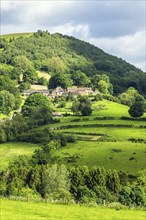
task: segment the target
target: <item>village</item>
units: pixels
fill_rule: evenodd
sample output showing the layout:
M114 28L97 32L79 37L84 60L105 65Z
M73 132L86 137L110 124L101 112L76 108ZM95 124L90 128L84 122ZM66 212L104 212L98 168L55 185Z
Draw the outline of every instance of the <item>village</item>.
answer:
M52 98L64 96L68 97L71 93L75 98L79 95L83 96L87 96L91 94L94 95L96 95L100 93L96 90L97 91L93 91L91 88L87 87L82 87L78 88L70 87L66 89L61 88L63 87L58 87L56 88L51 92L48 92L50 91L46 89L36 90L27 90L23 91L23 96L28 96L32 94L39 93L43 94L44 95L50 97L48 98Z

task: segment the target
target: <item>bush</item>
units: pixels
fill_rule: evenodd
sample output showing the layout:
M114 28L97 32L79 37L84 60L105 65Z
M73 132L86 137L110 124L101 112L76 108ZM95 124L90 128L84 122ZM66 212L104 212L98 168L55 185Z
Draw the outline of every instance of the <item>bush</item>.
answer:
M144 189L142 187L134 186L126 186L122 188L119 194L119 202L120 200L121 204L128 205L136 205L138 206L145 205L145 196Z
M57 107L58 108L64 108L66 106L66 102L64 102L60 103Z
M74 143L76 142L76 137L75 136L67 135L66 138L67 138L67 142Z
M96 201L98 204L102 204L104 203L104 199L106 203L112 202L117 200L116 199L112 194L110 194L112 193L105 188L107 187L97 186L93 188L93 190L96 194Z
M112 202L114 203L110 203L108 206L108 207L113 208L117 210L119 210L125 208L125 206L118 202Z

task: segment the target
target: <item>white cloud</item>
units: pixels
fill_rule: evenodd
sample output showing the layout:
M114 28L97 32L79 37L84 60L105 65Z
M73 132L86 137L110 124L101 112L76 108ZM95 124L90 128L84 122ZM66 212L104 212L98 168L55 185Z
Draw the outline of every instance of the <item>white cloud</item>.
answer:
M83 37L86 38L89 36L89 29L88 25L78 24L80 25L74 25L70 23L68 23L63 25L52 27L50 28L50 32L52 33L59 32L63 34L71 36L81 37L85 36Z
M100 48L101 48L106 52L119 57L126 60L128 62L146 71L145 62L145 55L146 57L145 50L145 32L143 31L139 31L132 35L125 36L112 39L113 38L89 38L88 41L93 44Z

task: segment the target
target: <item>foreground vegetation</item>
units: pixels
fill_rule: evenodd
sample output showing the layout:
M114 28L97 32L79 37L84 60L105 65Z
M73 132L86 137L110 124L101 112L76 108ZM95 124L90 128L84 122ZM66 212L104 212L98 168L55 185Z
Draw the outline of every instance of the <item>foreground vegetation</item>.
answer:
M2 210L1 211L1 220L21 219L32 220L44 220L48 219L55 220L96 220L98 219L103 220L111 220L115 219L120 220L131 220L131 218L134 220L145 220L145 211L143 210L136 210L132 209L130 210L126 209L116 210L111 208L99 207L101 206L93 207L88 207L76 205L68 205L50 204L30 202L12 201L5 199L1 199L0 202Z

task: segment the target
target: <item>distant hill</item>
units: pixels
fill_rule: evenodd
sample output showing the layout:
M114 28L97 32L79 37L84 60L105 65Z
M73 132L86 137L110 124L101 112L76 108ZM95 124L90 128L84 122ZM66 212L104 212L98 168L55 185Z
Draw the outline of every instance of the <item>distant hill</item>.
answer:
M13 62L16 56L23 55L27 57L33 64L36 70L49 71L46 64L48 59L52 57L59 57L59 58L63 64L63 74L67 74L70 76L75 75L78 70L84 73L91 79L96 74L101 74L106 73L110 78L110 80L113 85L115 94L119 94L125 90L129 87L134 87L139 90L140 94L146 94L146 74L142 71L134 66L121 59L106 53L102 50L88 43L75 38L64 35L58 33L52 34L43 31L39 31L35 33L33 33L2 35L0 38L0 63L5 63L13 66Z

